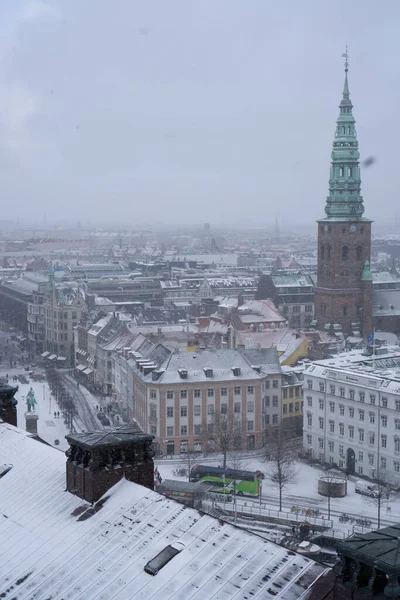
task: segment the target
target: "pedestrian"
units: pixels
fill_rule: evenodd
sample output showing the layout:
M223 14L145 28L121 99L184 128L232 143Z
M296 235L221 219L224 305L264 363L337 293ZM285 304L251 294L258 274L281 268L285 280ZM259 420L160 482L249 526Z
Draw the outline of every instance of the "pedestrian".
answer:
M54 418L58 417L57 416L57 414L55 410L54 412Z
M292 527L292 533L294 537L296 533L296 528L294 524Z
M391 507L389 506L387 506L387 511L390 515L391 511Z
M60 415L60 413L58 410L57 412L57 416L59 419Z

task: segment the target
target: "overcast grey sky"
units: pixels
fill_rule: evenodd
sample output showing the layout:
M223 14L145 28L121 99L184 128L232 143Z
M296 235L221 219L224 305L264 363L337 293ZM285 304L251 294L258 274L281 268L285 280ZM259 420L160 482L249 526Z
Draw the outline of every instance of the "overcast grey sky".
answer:
M135 225L139 223L245 223L262 225L276 218L305 224L323 216L328 186L330 153L344 78L342 53L347 42L350 55L349 79L362 159L374 154L378 163L362 172L365 215L383 221L400 211L398 207L398 163L400 72L398 64L400 52L400 2L396 0L373 1L267 0L56 0L38 1L2 0L0 7L0 175L3 218L33 218L112 219Z

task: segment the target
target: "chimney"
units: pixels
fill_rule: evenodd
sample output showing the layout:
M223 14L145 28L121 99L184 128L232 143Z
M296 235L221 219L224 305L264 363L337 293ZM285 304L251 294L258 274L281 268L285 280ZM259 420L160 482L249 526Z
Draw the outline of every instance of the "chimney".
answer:
M18 389L18 386L14 387L4 384L0 384L0 419L7 423L12 425L17 426L17 401L14 396Z
M122 426L109 431L94 432L69 435L65 436L71 448L65 453L68 459L66 468L67 490L90 503L94 503L100 498L123 477L128 480L152 489L154 488L153 437L129 426Z

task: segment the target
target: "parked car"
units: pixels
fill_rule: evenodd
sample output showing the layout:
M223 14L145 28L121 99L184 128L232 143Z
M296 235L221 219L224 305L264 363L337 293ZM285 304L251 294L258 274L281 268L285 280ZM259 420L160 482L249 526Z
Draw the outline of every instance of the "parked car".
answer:
M379 493L379 489L378 486L374 485L373 483L361 480L358 480L355 485L355 492L359 494L371 497L378 497Z

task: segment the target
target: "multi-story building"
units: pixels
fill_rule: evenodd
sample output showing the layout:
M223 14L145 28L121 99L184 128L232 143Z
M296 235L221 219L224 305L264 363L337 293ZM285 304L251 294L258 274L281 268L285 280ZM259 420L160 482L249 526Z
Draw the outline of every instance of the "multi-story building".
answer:
M318 263L317 286L315 292L315 324L318 329L341 330L345 333L361 333L366 337L372 330L372 308L371 304L372 278L369 268L371 248L371 220L363 218L364 208L361 187L358 144L348 85L348 64L346 59L344 87L333 145L329 184L329 193L325 207L326 217L318 221Z
M145 302L152 306L163 306L163 300L161 291L160 280L156 277L141 277L139 276L132 279L127 277L125 278L119 277L115 278L107 277L87 280L88 292L98 295L115 303L119 303L132 301Z
M260 350L206 350L195 352L171 352L160 343L142 354L140 350L132 352L136 363L133 369L133 401L129 409L129 416L139 424L144 431L154 435L163 453L171 454L185 452L190 448L197 450L213 449L216 445L215 415L226 415L235 422L235 449L251 449L261 447L265 440L265 432L280 423L281 409L281 370L276 349L272 348Z
M28 332L28 341L27 346L28 350L33 357L44 352L45 329L44 304L48 281L46 276L34 273L27 273L24 277L32 283L32 292L28 300L27 310Z
M54 284L51 273L50 275L49 288L44 305L45 331L45 351L46 359L52 361L60 361L64 366L71 367L75 366L74 329L78 324L86 307L83 289L77 286L67 288L67 284Z
M281 413L282 427L286 428L299 435L302 433L303 419L303 373L288 367L282 367L282 378L281 387L282 391L281 408Z
M294 328L303 328L309 326L314 318L314 282L310 274L294 273L286 273L282 272L276 275L272 275L272 280L276 290L276 297L278 311L288 320L289 327Z
M28 351L33 355L43 352L44 332L44 325L43 308L44 296L47 290L47 277L43 275L30 272L27 272L17 279L5 279L1 282L0 289L0 313L2 318L8 323L27 334L28 339L27 346Z
M400 481L400 349L390 350L373 358L354 353L337 358L314 363L304 371L304 400L303 443L305 451L309 456L344 469L351 474L355 473L373 478L385 478Z

